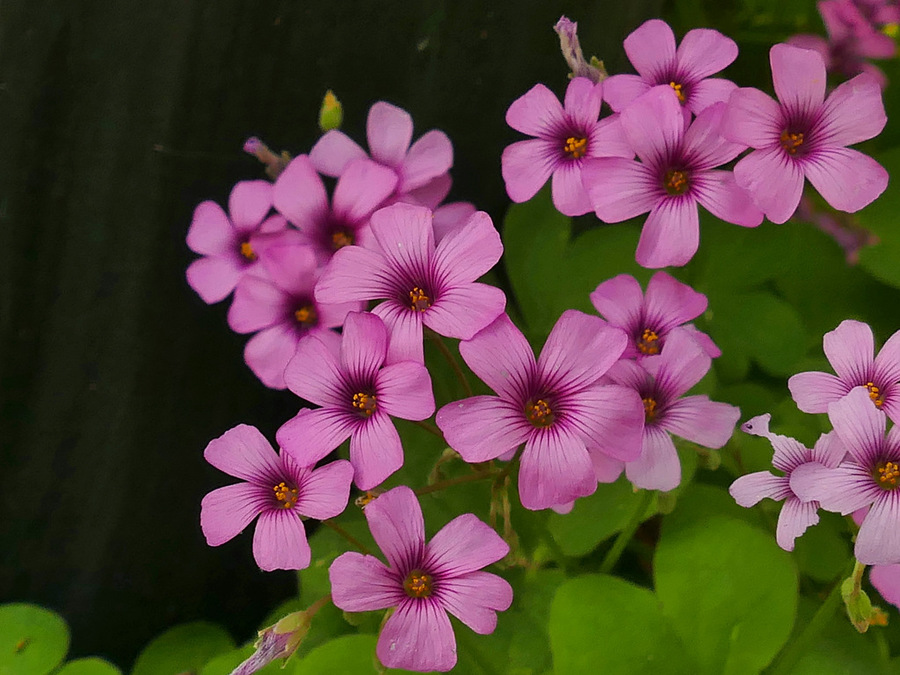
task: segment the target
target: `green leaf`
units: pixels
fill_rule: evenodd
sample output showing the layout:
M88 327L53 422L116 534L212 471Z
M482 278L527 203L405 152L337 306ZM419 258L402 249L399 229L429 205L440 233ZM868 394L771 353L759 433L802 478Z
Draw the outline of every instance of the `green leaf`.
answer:
M132 675L171 675L188 671L197 672L213 657L234 648L234 642L225 629L218 625L200 621L175 626L153 639L140 653L132 671Z
M375 649L377 637L373 635L359 634L343 636L318 646L297 662L294 675L339 675L375 673Z
M623 477L613 484L601 484L593 495L576 500L574 508L569 514L563 515L554 512L549 515L548 526L551 535L566 556L581 557L591 552L600 542L622 530L632 517L641 500L641 495L635 492L630 483ZM654 502L645 515L645 519L650 517L657 510Z
M858 633L848 620L845 612L837 612L823 633L817 644L799 659L791 670L791 675L872 675L878 673L889 673L900 672L897 667L882 669L877 647L871 636ZM800 630L807 625L821 602L802 599L798 614L797 628Z
M0 605L0 675L43 675L54 670L66 655L69 645L69 630L64 620L57 614L49 610L35 605L20 603Z
M860 263L862 267L881 280L895 287L900 287L900 232L896 226L897 213L900 208L900 191L889 187L877 200L857 214L858 221L877 235L880 241L877 245L863 249L860 254ZM895 148L887 152L880 154L877 159L891 175L896 176L900 170L900 148Z
M829 582L837 578L843 571L851 556L846 534L845 520L837 514L820 511L820 522L806 531L803 536L796 540L794 554L801 572L820 582Z
M582 675L586 673L625 673L637 675L696 674L696 666L689 661L682 646L662 614L659 601L652 592L615 577L603 575L590 575L568 580L559 587L551 605L549 631L556 675Z
M55 675L121 675L121 670L111 663L101 658L95 657L88 657L67 662Z
M746 675L758 672L769 663L789 637L795 618L797 599L797 573L790 556L776 545L772 536L738 519L717 516L674 527L664 523L654 562L654 571L657 593L666 614L699 666L698 672L713 675Z

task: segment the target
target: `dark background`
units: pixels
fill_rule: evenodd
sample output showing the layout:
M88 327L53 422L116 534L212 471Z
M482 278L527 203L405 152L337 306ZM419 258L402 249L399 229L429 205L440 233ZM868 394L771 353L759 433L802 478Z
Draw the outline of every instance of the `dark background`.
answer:
M229 481L201 459L206 443L240 421L257 425L269 436L297 410L293 395L265 390L242 363L243 337L230 333L224 321L227 302L209 309L187 287L183 273L192 256L183 241L196 203L209 198L224 203L234 181L262 177L261 166L240 151L244 138L257 134L278 151L307 152L317 137L317 110L326 88L333 88L345 106L345 130L364 144L365 115L370 104L384 98L412 112L417 136L431 128L445 129L455 145L454 198L472 201L499 221L507 204L500 175L499 154L516 136L503 122L507 105L540 80L561 94L567 73L552 26L563 12L579 22L585 51L604 57L612 72L626 67L620 42L629 31L660 10L661 0L623 2L522 0L489 3L461 0L410 2L320 2L241 0L140 0L43 2L4 0L0 6L0 600L37 602L61 613L73 628L71 656L101 654L127 669L143 644L174 623L203 618L224 622L240 642L247 639L268 611L295 590L293 573L260 573L253 561L247 534L216 550L206 546L198 526L199 502L204 493Z

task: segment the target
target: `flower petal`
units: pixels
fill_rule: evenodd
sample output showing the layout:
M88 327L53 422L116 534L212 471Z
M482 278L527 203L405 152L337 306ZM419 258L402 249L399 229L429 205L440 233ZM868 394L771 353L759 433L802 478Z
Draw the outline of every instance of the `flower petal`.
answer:
M235 247L237 240L237 234L229 218L218 204L212 201L203 201L194 210L192 222L188 231L186 242L191 250L201 255L220 256L228 253Z
M387 567L375 557L354 552L346 552L333 561L329 569L329 577L333 602L339 608L348 612L361 612L378 610L396 606L407 597L403 591L402 586Z
M430 376L424 364L410 361L404 361L387 365L378 372L375 382L379 406L386 414L403 419L420 421L430 418L435 413L435 404Z
M496 611L508 610L513 598L513 589L507 581L494 574L476 571L466 575L442 581L438 597L445 609L478 634L491 634L496 627L497 621Z
M703 110L686 131L684 135L683 150L684 155L689 158L690 165L696 170L710 169L729 162L739 155L747 146L727 140L722 134L722 124L727 108L726 103L716 103Z
M641 397L635 389L612 384L604 384L579 393L576 401L567 407L566 422L577 428L582 435L593 458L598 453L620 461L632 461L640 456L643 435L645 414Z
M507 400L524 403L524 397L530 394L531 383L536 371L536 362L530 345L521 332L504 313L469 340L460 343L459 348L461 355L471 370L494 391Z
M544 84L536 84L527 92L512 103L506 113L506 121L509 126L516 130L531 136L547 136L564 119L563 108L556 96Z
M887 120L883 105L881 88L875 78L868 74L861 74L837 86L825 102L821 112L821 126L817 131L821 138L834 146L849 146L875 137L884 129Z
M389 566L395 570L411 570L421 561L425 548L424 522L420 505L416 496L410 488L400 485L380 495L365 507L364 512L374 539L387 558Z
M230 217L236 228L241 231L249 231L255 229L263 220L272 207L273 201L273 186L269 181L263 180L239 181L231 191L229 198L229 211Z
M900 605L900 564L894 564L890 565L881 565L873 566L869 574L869 580L879 593L883 599L896 607Z
M567 216L578 216L586 214L593 210L587 193L583 184L581 166L573 162L565 162L558 165L552 176L551 191L553 204L558 211Z
M450 285L473 282L492 268L499 260L503 252L503 247L500 236L487 213L479 211L471 215L464 225L448 233L437 246L433 261L434 268L445 284Z
M238 535L259 514L269 506L269 492L257 485L246 483L239 483L216 489L204 496L201 502L201 528L209 546L218 546Z
M781 43L773 46L770 51L770 61L775 91L781 105L794 114L816 114L824 101L827 80L825 64L822 58L817 52L804 49L788 44Z
M276 433L276 439L280 447L291 455L294 460L302 466L311 466L334 450L349 437L354 428L354 421L350 417L350 413L329 408L301 409L296 416L283 424Z
M347 506L350 487L354 475L353 468L347 460L337 460L306 473L302 482L299 486L299 495L294 508L297 513L318 520L322 520L335 517L341 514ZM288 455L287 461L292 461Z
M367 119L367 140L372 157L379 162L390 167L398 167L405 157L411 141L413 132L413 121L408 112L387 102L379 101L372 105L369 111Z
M397 176L394 171L366 158L353 160L347 164L336 184L333 197L333 210L336 217L351 223L358 223L367 219L393 192L397 184Z
M694 114L698 114L708 107L720 102L727 103L732 93L738 89L737 85L730 80L722 78L707 78L694 84L690 88L685 106Z
M736 423L740 416L740 409L728 404L709 400L706 395L682 398L672 403L665 413L661 426L675 435L707 448L717 449L723 447L731 437Z
M302 340L298 345L294 356L287 365L284 374L285 385L299 397L319 406L338 407L350 403L346 400L343 385L343 376L335 354L327 342L312 335L310 339Z
M262 485L267 485L283 473L283 468L274 449L269 442L257 428L249 425L240 424L210 442L204 450L204 458L213 466L231 476Z
M526 509L537 510L548 508L591 494L596 490L597 483L590 457L581 439L560 423L532 434L521 457L519 480L519 491L521 503Z
M413 311L407 307L391 300L387 300L376 306L371 312L383 320L390 333L386 363L392 363L400 361L413 361L424 364L423 336L423 326L422 313Z
M711 360L690 334L681 329L673 329L667 337L665 347L660 354L647 357L640 363L656 380L659 389L664 390L670 399L681 396L703 378L711 366Z
M284 373L290 360L294 357L298 344L310 335L300 336L293 327L286 324L277 324L259 332L248 341L244 349L244 361L265 386L274 389L285 389Z
M629 104L650 89L652 85L641 77L637 75L627 74L617 74L609 77L603 81L604 100L608 103L613 111L620 112Z
M498 561L509 553L509 545L490 527L473 514L467 513L454 518L437 533L426 546L423 567L436 576L447 577L457 577L473 572Z
M369 157L365 151L354 141L341 131L335 130L330 130L323 135L312 148L309 157L315 169L322 174L332 177L340 176L349 162L356 159Z
M861 526L856 539L855 554L860 563L867 565L888 565L900 562L900 528L896 527L900 519L900 491L892 490L882 492L872 505Z
M670 491L679 485L681 477L681 470L679 458L672 440L668 433L658 427L646 426L644 434L643 444L640 456L637 460L625 463L626 476L637 488Z
M801 411L807 413L822 413L827 412L829 404L838 400L849 392L849 386L845 384L837 377L831 374L817 371L797 373L788 379L788 386L793 399Z
M800 536L810 527L819 522L818 509L818 503L814 501L804 502L795 497L787 497L779 515L776 531L776 541L781 548L787 551L793 551L795 539Z
M694 81L702 79L721 71L728 66L737 58L738 48L735 42L718 31L710 29L698 28L687 31L676 51L679 72Z
M886 416L874 406L865 387L860 386L853 389L848 394L838 401L831 403L828 408L828 415L836 433L847 449L860 463L871 468L880 457L885 438Z
M422 672L451 670L456 664L457 660L455 637L447 614L438 601L431 599L405 598L384 624L376 648L378 658L384 666Z
M443 433L448 444L461 455L466 462L472 463L486 461L496 458L508 451L514 450L529 438L533 430L525 418L524 413L508 401L492 396L476 396L447 404L437 412L436 423Z
M387 413L376 413L366 420L355 429L350 439L350 460L354 470L354 481L361 490L369 490L379 485L402 466L404 460L402 444L398 433Z
M376 211L372 216L371 222L372 231L388 264L389 274L395 275L399 272L422 277L429 270L435 249L432 225L433 214L427 207L398 203Z
M728 140L746 146L759 149L769 148L777 143L782 129L783 114L779 104L766 94L756 88L739 88L731 93L723 119L721 129L723 134Z
M237 261L229 257L204 257L193 261L186 270L186 279L191 288L208 304L213 304L225 299L234 289L243 274L243 270Z
M887 171L876 161L869 156L849 148L824 148L816 150L809 156L805 158L804 167L805 175L830 206L838 210L853 213L868 205L885 191L889 178Z
M669 85L656 86L634 101L620 113L620 121L624 132L633 150L642 161L655 167L662 167L672 154L681 148L685 132L684 116L676 94Z
M667 75L670 70L674 70L676 59L676 47L674 34L668 24L661 20L651 19L644 23L625 38L624 48L630 61L637 71L645 80L657 82Z
M734 481L729 488L729 493L735 500L738 505L747 508L754 506L764 498L780 501L794 495L790 490L789 479L785 476L776 476L769 472L757 472L741 476Z
M700 204L718 218L727 222L746 227L755 227L761 224L763 217L762 211L756 206L751 195L748 191L737 184L734 174L730 171L718 171L710 170L694 176L694 181L692 185L692 193Z
M628 343L628 337L623 330L606 324L603 320L576 310L566 310L557 321L546 341L538 360L538 370L545 385L552 390L567 391L579 390L597 381L619 359Z
M362 386L373 384L379 369L386 359L388 337L387 328L378 316L365 312L355 312L347 315L344 325L341 346L341 368L346 380Z
M501 171L508 196L513 202L520 203L530 200L548 180L560 161L546 139L531 139L514 143L504 148L501 158Z
M299 155L290 162L280 174L274 185L273 198L275 208L291 222L302 230L307 230L322 219L330 210L327 194L323 183L308 155Z
M614 326L621 328L629 334L640 329L644 299L642 289L639 283L633 276L626 274L621 274L599 284L590 295L591 302L601 316Z
M778 144L763 150L756 150L739 160L734 169L734 175L738 185L749 191L756 204L772 222L779 224L786 222L795 212L799 204L804 182L804 176L799 164L787 155Z
M834 469L829 469L816 462L808 462L797 467L790 475L790 489L801 501L818 501L822 508L846 515L871 504L883 492L877 485L867 470L862 466L854 462L847 462Z
M865 383L872 372L874 363L874 336L869 325L860 321L850 320L845 320L835 329L825 334L823 341L823 346L825 354L838 376L847 384L856 385Z
M582 173L583 182L596 215L600 219L608 223L615 223L633 218L654 208L662 197L662 189L652 170L644 164L629 159L611 158L589 158L583 162Z
M701 315L707 309L708 301L705 295L684 284L665 272L656 272L648 283L644 300L646 324L657 332L666 332Z
M661 200L652 210L643 227L636 252L636 259L639 264L648 268L658 268L670 266L682 266L691 260L699 246L699 218L696 201L686 198L670 198Z
M437 177L444 175L452 167L453 159L453 150L451 141L444 132L437 130L432 130L423 135L413 144L405 158L400 169L401 180L398 186L398 192L406 193L424 186Z
M303 523L297 514L290 510L270 510L262 513L257 523L253 541L254 558L261 569L269 572L276 569L297 570L308 568L311 558L311 552L305 532Z

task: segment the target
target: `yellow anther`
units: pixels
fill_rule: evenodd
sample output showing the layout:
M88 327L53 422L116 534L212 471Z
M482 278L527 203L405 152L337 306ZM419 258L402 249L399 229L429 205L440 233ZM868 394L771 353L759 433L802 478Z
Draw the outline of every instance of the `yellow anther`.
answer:
M353 395L352 406L358 410L360 414L366 417L370 416L376 411L377 407L376 396L373 394L369 394L360 392Z
M669 85L675 92L678 98L680 103L685 104L685 96L683 88L683 85L674 81L670 81Z
M573 159L577 159L585 155L587 150L587 138L571 136L566 139L564 146L564 152Z
M884 489L891 490L897 488L897 481L900 476L900 465L892 461L880 463L876 466L877 472L873 475L879 482L880 486Z
M252 247L249 241L241 242L240 248L240 252L242 256L246 259L250 261L254 261L258 258Z
M431 299L425 291L420 286L415 286L409 293L410 308L414 311L424 312L431 307Z
M896 38L900 32L900 26L896 23L890 23L882 26L882 32L886 35L892 38Z
M647 423L651 422L655 419L657 412L657 402L652 397L642 398L645 412L645 422Z
M538 399L537 401L527 404L525 408L526 417L533 426L541 428L545 428L551 426L555 421L555 414L546 400L542 399Z
M645 355L651 355L658 354L660 350L659 339L659 335L654 331L648 328L643 330L641 337L638 341L637 344L638 349Z
M273 487L273 491L276 498L282 508L287 509L292 508L295 504L298 498L298 489L288 485L283 481Z
M294 311L294 316L297 322L306 326L311 326L317 324L317 313L313 305L306 305Z
M332 248L336 251L346 246L354 244L354 238L352 233L344 230L338 230L332 234Z
M884 402L884 395L879 388L872 382L867 382L864 386L868 389L870 398L876 406L880 408Z
M403 584L404 590L409 597L418 598L428 597L432 594L433 588L433 581L432 576L421 570L415 569L408 574Z
M669 170L664 177L664 186L668 194L674 196L684 194L690 188L689 172L681 170Z
M792 133L785 129L780 136L780 141L782 146L788 153L792 155L796 154L798 150L804 143L804 133L800 132Z

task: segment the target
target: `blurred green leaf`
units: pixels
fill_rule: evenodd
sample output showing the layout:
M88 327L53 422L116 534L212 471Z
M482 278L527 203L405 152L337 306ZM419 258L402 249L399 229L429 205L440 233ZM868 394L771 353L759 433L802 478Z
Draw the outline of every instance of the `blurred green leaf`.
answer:
M44 675L54 670L66 655L69 645L69 631L65 621L58 615L50 610L35 605L20 603L0 605L0 675Z
M836 514L819 510L820 522L806 531L795 543L794 555L801 572L820 582L829 582L834 580L844 571L851 554L848 542L847 527L843 518Z
M860 223L875 233L880 238L880 244L861 250L860 263L862 267L881 280L895 287L900 287L900 230L897 226L897 214L900 209L900 190L889 184L888 188L877 200L856 215ZM900 147L877 155L877 159L892 176L896 177L900 171Z
M219 625L201 621L184 624L171 628L152 640L140 653L132 671L132 675L174 675L188 671L197 672L213 657L233 649L235 645L233 640L226 630Z
M375 635L358 634L342 636L318 646L297 662L294 672L295 675L347 675L361 673L375 673L375 647L377 640Z
M56 672L56 675L121 675L121 670L117 667L104 659L96 657L86 657L67 662L60 670Z

